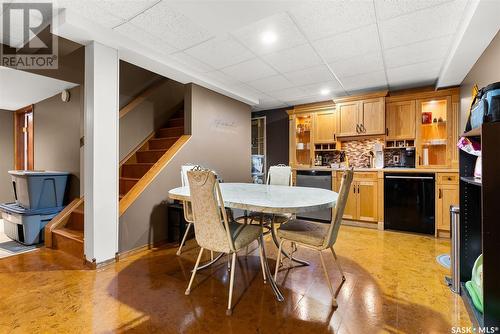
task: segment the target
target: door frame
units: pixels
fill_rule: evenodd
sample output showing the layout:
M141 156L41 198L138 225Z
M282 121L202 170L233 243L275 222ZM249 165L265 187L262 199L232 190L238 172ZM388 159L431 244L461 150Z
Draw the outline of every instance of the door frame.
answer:
M14 118L14 167L18 170L34 170L34 128L33 124L34 114L34 105L30 105L15 111ZM23 150L23 144L24 140L27 140L27 144L26 151ZM27 125L25 130L25 118L28 113ZM25 133L29 134L24 138L20 137Z

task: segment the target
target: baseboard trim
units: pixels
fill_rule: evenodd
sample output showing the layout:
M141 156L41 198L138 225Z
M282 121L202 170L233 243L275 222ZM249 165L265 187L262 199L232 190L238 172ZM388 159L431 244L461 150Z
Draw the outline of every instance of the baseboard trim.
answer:
M117 262L133 255L149 250L160 247L166 245L170 244L167 240L163 240L151 244L147 244L133 249L121 252L117 252L115 256L115 258L116 262Z
M377 229L379 228L378 223L371 223L358 221L342 219L342 225L351 226L368 228L373 229Z

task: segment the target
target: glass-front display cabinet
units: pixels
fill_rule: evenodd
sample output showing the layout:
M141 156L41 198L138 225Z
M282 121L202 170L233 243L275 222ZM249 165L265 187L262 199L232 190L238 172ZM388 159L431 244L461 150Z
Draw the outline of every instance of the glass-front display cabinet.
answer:
M417 167L424 168L445 167L449 165L450 159L450 151L451 129L450 124L452 119L451 114L452 110L451 97L444 97L442 98L417 100L416 125L416 150L417 157L416 161Z
M251 123L251 142L252 164L252 181L255 183L261 184L265 183L266 177L266 117L258 117L256 118L252 118Z
M290 126L290 163L294 166L311 166L313 162L313 155L312 134L312 115L309 113L293 114L289 116Z

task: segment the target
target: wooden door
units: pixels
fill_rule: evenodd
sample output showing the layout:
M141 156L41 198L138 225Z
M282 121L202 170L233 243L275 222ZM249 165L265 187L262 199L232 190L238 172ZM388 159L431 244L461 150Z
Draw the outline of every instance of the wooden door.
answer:
M411 139L415 139L415 100L408 101L387 103L386 108L386 123L387 127L386 132L386 139L390 140Z
M34 142L33 119L33 106L31 105L15 112L14 123L14 151L15 169L20 170L34 170Z
M362 134L365 135L383 134L385 131L385 98L377 98L375 99L362 100L360 103L360 107L358 121L361 125L362 129Z
M330 143L335 142L336 124L336 115L333 109L330 111L318 112L314 114L313 127L314 130L313 135L313 139L315 143Z
M437 190L436 203L437 218L436 225L436 229L444 231L450 231L450 217L449 210L451 205L458 205L459 201L459 189L458 185L444 184L446 185L439 185Z
M337 136L354 136L358 135L357 127L359 123L358 120L359 108L359 104L358 100L353 102L341 103L337 105L338 119L338 132Z
M364 181L357 181L357 193L358 197L357 204L357 213L358 219L362 221L373 222L378 222L378 183L375 179L375 181L362 180Z

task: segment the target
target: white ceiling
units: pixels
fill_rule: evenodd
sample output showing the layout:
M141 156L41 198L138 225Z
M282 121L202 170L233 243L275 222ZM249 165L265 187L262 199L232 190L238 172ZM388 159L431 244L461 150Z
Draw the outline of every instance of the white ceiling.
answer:
M77 86L76 84L39 75L23 71L8 68L0 66L0 109L7 110L17 110L32 104L36 103L53 96L65 90Z
M255 0L223 1L134 0L58 0L55 6L67 9L66 22L70 16L79 18L77 30L69 23L61 24L60 34L67 38L81 41L90 40L101 40L119 48L124 59L141 65L141 58L148 57L155 60L153 65L144 66L182 82L196 82L254 105L254 109L265 109L310 102L377 89L394 89L433 84L443 75L456 49L470 18L470 11L479 3L491 0L346 0L324 1L301 0L291 1L259 1ZM262 42L262 35L271 32L277 37L275 43L267 45ZM460 84L463 74L455 74L454 80L448 80L446 84ZM498 31L500 20L487 23ZM465 56L472 65L479 55ZM482 52L488 43L481 43ZM82 34L85 29L93 33Z

